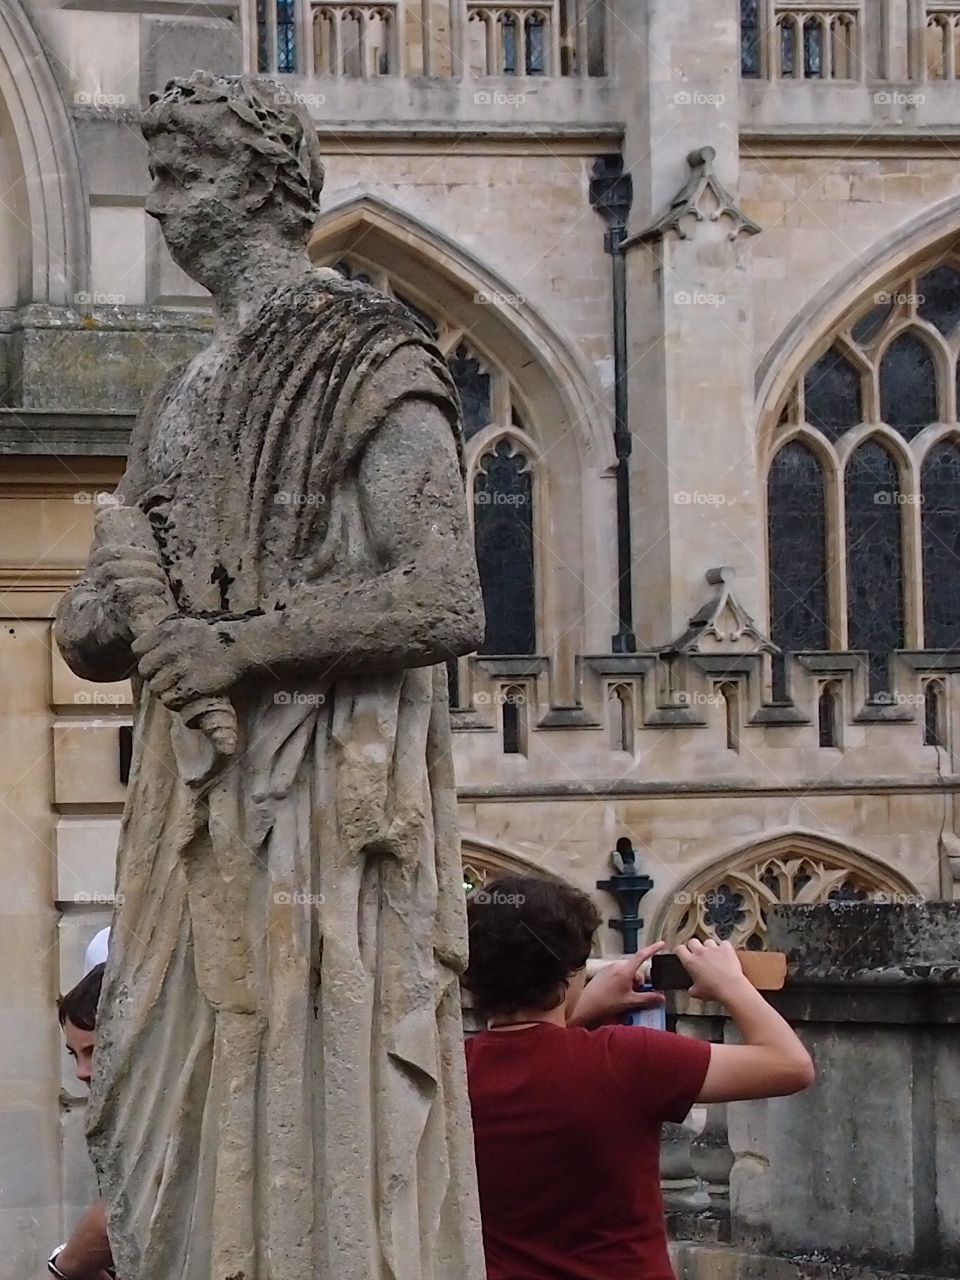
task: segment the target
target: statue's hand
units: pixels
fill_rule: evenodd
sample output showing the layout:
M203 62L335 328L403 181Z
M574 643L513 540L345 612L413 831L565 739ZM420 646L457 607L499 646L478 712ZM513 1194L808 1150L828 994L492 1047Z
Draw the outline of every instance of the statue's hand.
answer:
M135 633L155 625L175 609L169 582L157 556L140 548L114 544L105 544L98 547L90 558L90 585L100 594L116 616L124 620Z
M138 669L153 693L171 710L180 710L199 697L223 693L234 684L242 669L236 654L237 643L226 643L214 625L201 620L178 616L163 622L134 641L132 651L139 660Z

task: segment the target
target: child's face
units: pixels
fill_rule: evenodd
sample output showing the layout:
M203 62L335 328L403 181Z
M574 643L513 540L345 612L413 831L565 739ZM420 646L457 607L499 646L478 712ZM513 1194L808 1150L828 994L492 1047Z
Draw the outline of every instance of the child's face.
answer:
M64 1023L63 1030L67 1051L74 1060L76 1077L82 1083L89 1087L92 1075L92 1067L96 1036L95 1031L87 1031L77 1027L67 1018Z

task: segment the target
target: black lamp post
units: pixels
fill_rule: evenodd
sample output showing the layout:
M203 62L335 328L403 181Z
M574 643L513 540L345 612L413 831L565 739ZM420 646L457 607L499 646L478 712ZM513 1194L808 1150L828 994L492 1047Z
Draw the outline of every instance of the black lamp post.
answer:
M616 851L610 855L615 870L609 879L596 882L596 887L610 894L616 899L621 912L620 918L608 920L609 925L621 933L623 941L623 950L625 954L635 953L638 949L639 934L645 922L638 913L642 899L655 886L652 878L640 872L637 861L637 855L630 840L625 837L617 840Z

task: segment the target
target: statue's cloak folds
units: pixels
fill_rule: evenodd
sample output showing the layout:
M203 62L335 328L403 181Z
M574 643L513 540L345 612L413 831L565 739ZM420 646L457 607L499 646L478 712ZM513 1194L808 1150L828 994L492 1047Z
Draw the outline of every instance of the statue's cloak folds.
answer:
M231 692L241 734L238 754L218 767L207 742L142 688L137 702L134 758L120 841L116 909L98 1031L98 1061L88 1133L109 1213L117 1273L124 1280L480 1280L480 1248L456 976L465 963L466 935L444 670L425 668L381 676L257 677ZM407 311L374 291L317 275L298 280L275 293L242 332L202 397L203 432L194 432L168 476L157 472L159 425L183 381L159 392L142 413L124 488L150 516L182 611L200 615L267 613L301 582L349 589L385 571L365 531L355 474L364 447L399 401L413 397L440 405L457 434L456 396L441 357Z

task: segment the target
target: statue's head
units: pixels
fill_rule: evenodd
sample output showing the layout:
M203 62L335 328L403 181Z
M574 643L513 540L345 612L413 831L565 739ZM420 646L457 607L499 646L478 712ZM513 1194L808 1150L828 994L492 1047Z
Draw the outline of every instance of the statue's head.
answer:
M222 76L196 71L189 78L172 80L162 94L154 96L141 118L153 184L146 203L147 212L158 219L173 257L193 278L215 290L224 263L232 255L242 260L244 246L259 241L287 241L301 248L318 215L324 171L315 130L306 114L278 83L241 76Z

